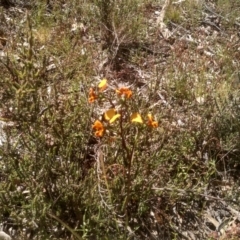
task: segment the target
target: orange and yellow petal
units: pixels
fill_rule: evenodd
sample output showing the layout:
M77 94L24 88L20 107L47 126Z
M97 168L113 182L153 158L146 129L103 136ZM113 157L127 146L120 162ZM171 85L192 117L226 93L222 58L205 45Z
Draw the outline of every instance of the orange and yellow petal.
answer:
M148 125L154 128L157 128L158 126L158 122L154 121L150 122L148 122Z
M127 90L129 91L125 92L125 96L128 98L131 98L132 96L132 91L131 90Z
M104 113L104 119L108 121L112 119L111 118L115 116L116 112L117 111L113 108L108 110Z
M158 122L154 121L153 123L152 121L152 126L153 128L157 128L158 126Z
M102 123L98 120L96 120L92 126L93 129L95 130L99 130L104 129L104 127Z
M133 122L143 123L143 121L141 115L138 113L133 113L130 118L132 123Z
M123 87L122 88L116 89L116 93L120 96L123 95L127 98L131 98L132 96L132 92L129 88Z
M104 127L102 123L98 120L96 120L92 126L93 130L95 130L95 136L100 137L102 137L104 133Z
M92 103L98 98L94 97L89 97L88 101L90 102L88 103Z
M89 95L88 99L89 103L93 103L97 98L97 96L93 89L94 88L90 88L89 93Z
M101 81L98 85L98 87L100 91L104 91L107 87L107 79L105 78L101 80Z
M147 124L152 127L155 128L159 127L158 126L158 122L156 121L154 121L152 114L149 114L147 115L148 119L148 123Z
M115 121L119 118L120 118L121 115L119 114L115 114L109 121L109 123L113 123Z
M153 117L152 114L149 113L147 116L149 121L153 121Z
M96 130L95 135L97 137L102 137L104 132L104 129L102 129L97 131Z
M112 108L112 109L107 110L104 114L104 119L108 121L110 122L108 123L112 123L122 115L118 114L116 110Z

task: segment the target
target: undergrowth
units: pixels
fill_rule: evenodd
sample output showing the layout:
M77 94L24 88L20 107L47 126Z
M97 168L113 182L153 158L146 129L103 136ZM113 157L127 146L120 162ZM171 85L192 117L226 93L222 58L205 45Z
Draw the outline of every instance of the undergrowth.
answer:
M163 43L172 44L171 53L165 62L158 63L160 45L153 49L149 49L159 38L158 32L148 35L149 23L145 16L146 11L153 12L157 2L132 0L114 1L84 1L78 0L69 2L51 1L47 4L34 4L11 23L3 18L3 24L14 36L6 34L7 44L6 55L1 58L0 88L0 120L1 124L0 169L0 221L19 239L183 239L183 232L187 229L198 231L198 222L209 203L206 199L206 195L236 203L239 199L238 189L239 183L239 97L238 72L239 64L235 45L225 45L216 40L213 49L206 50L203 43L199 48L195 47L196 42L184 42L178 38L173 42L167 41ZM181 24L185 31L197 28L202 19L203 4L186 0L183 5L173 5L167 13L165 20L171 29ZM236 5L217 0L217 6L223 13ZM232 15L226 20L222 19L224 28L228 27L228 21L234 21ZM223 190L223 182L230 185ZM214 51L214 55L208 56L208 51ZM191 21L191 26L186 22L189 17ZM207 238L199 233L202 239Z

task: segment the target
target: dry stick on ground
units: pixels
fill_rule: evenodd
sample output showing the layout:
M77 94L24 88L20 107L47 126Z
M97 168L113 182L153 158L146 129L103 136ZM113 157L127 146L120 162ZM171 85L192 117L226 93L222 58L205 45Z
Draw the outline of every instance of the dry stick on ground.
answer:
M77 240L82 240L82 237L73 229L59 218L55 215L49 212L48 211L47 215L52 218L54 219L67 229Z
M171 33L163 21L167 10L172 3L172 0L165 0L165 2L159 15L157 19L157 26L161 27L160 28L160 32L162 36L166 39L170 37L171 35Z
M0 37L0 41L1 40L7 41L7 38Z

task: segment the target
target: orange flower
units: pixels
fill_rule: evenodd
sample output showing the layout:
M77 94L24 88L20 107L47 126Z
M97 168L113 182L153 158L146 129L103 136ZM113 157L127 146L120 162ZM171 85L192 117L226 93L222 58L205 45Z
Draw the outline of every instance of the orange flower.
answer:
M90 88L89 93L89 98L88 99L89 103L93 103L97 98L97 96L93 89L94 88Z
M125 87L121 87L123 88L116 89L116 92L119 96L124 95L125 95L126 98L131 98L132 96L132 92L129 88Z
M96 120L92 126L93 130L95 130L95 136L98 137L102 137L104 132L104 127L102 123L98 120Z
M152 114L149 114L147 115L148 119L148 123L147 123L150 127L157 128L158 126L158 122L156 121L154 121Z
M102 79L100 83L98 85L99 91L101 91L101 92L105 90L107 87L107 79L103 78L105 79Z

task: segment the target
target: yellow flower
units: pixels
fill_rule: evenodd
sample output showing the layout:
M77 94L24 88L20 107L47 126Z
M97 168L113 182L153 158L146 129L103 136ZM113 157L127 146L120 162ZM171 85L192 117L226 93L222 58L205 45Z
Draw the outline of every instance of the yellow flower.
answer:
M159 127L158 126L158 122L156 121L154 121L152 114L149 113L147 116L148 118L148 123L147 124L152 127L155 128Z
M104 91L107 87L107 79L103 78L105 79L100 80L102 81L98 84L99 91Z
M92 126L93 130L95 130L95 136L100 137L102 137L104 132L104 127L102 123L98 120L96 120Z
M115 109L110 109L104 113L104 119L108 121L110 122L108 123L112 123L121 116L121 115L117 113Z
M143 121L141 115L139 113L135 113L131 115L131 122L134 122L143 123Z
M131 98L132 96L132 92L129 88L123 87L122 88L116 89L116 93L120 96L123 95L127 98Z
M90 88L89 92L89 96L88 101L89 103L93 103L97 98L97 96L93 89L94 88Z

